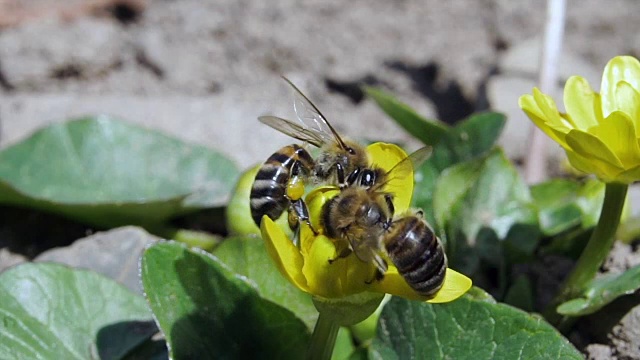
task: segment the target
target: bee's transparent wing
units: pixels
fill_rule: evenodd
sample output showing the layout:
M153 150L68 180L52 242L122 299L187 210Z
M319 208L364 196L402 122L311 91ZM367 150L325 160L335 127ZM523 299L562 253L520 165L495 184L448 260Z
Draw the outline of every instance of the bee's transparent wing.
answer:
M316 133L318 138L324 138L324 143L328 143L332 142L337 143L344 148L344 143L338 134L321 112L291 81L283 77L286 82L293 88L295 93L294 102L294 110L298 119L303 126Z
M325 138L320 136L317 132L305 127L303 127L298 124L285 119L273 116L259 116L259 121L271 127L276 130L294 138L311 144L317 147L322 147L326 142Z
M387 180L383 183L375 184L375 190L379 190L388 184L392 180L411 176L417 168L421 166L425 161L429 159L434 149L430 146L426 146L417 150L396 164L388 173Z

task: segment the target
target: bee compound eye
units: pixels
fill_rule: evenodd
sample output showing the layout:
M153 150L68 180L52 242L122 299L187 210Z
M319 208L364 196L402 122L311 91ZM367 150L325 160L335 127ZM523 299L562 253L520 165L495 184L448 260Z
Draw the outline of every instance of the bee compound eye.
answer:
M354 149L350 147L346 147L348 148L346 149L349 154L351 155L355 155L355 153L356 153Z
M366 222L371 225L375 224L380 221L379 220L381 216L379 211L378 210L374 208L369 208L366 214Z

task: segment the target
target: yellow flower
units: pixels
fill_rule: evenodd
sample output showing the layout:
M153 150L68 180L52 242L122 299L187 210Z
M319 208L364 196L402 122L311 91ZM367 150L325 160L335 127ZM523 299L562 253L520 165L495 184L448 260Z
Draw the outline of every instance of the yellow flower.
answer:
M559 113L553 99L534 88L533 95L522 95L519 100L519 105L536 125L564 148L572 166L585 173L594 174L603 181L629 184L640 179L640 63L636 58L629 56L618 56L609 61L604 70L601 85L600 94L594 92L585 79L575 75L567 81L564 91L564 103L567 113Z
M322 234L322 229L319 222L322 205L341 191L337 188L332 186L322 186L312 191L306 198L310 211L312 225L321 232L317 237L305 223L301 225L299 248L294 245L290 238L286 236L281 227L265 216L261 224L262 236L266 242L268 251L281 273L298 288L308 293L325 298L339 298L367 291L396 295L412 299L425 300L410 287L391 263L382 281L371 281L375 272L375 265L359 260L353 253L345 258L330 263L329 259L336 259L344 247L348 246L345 242L335 241ZM426 301L436 303L452 301L466 292L471 286L471 280L465 276L447 268L444 285L435 297ZM388 171L401 160L407 157L406 153L394 144L376 143L369 146L367 150L375 165ZM397 213L405 212L409 207L413 190L413 175L405 178L396 178L384 189L394 193L394 205Z

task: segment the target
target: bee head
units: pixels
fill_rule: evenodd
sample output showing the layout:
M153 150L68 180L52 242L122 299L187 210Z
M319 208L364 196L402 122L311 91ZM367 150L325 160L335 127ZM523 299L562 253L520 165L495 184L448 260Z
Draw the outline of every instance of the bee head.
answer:
M343 164L348 173L350 173L355 169L360 168L364 168L368 166L368 159L366 149L362 146L357 143L351 141L345 140L344 143L344 147L343 151L345 163Z

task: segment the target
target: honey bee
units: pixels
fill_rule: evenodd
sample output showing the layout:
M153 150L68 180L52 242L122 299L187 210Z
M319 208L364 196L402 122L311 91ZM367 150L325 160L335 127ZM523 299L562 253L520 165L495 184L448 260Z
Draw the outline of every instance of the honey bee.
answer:
M260 116L259 121L289 136L320 148L322 153L314 160L305 148L295 144L286 146L272 154L258 171L250 193L250 207L253 220L258 226L264 214L274 220L280 217L285 210L290 209L290 226L298 219L308 223L308 211L302 199L305 181L311 181L315 183L325 182L338 185L342 188L347 187L349 179L356 181L360 179L360 169L367 167L369 161L365 148L360 144L342 138L315 105L288 79L283 78L295 91L294 110L300 124L274 116Z
M419 294L428 297L433 297L442 287L447 266L447 259L440 241L422 216L421 210L414 214L394 216L393 194L384 191L385 184L392 178L411 174L410 170L429 156L431 152L430 146L417 151L397 164L387 173L380 173L386 178L385 182L377 182L370 186L352 186L342 189L340 193L325 204L322 211L321 223L326 235L332 238L347 241L349 245L345 252L339 254L337 259L331 259L330 263L353 252L361 261L373 263L376 268L375 280L381 280L388 268L386 259L390 259L409 286ZM377 169L365 169L358 175L362 182L376 175Z

